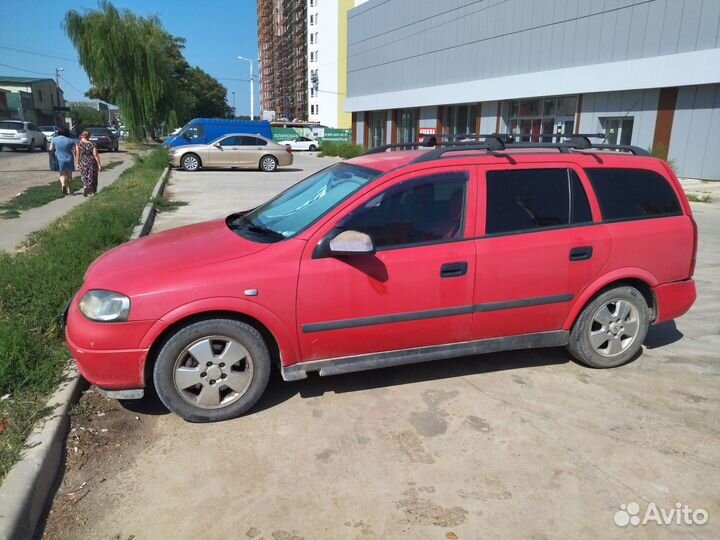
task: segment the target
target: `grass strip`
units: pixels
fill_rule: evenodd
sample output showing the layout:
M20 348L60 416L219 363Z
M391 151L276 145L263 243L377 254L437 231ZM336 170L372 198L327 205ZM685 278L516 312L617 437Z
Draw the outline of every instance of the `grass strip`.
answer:
M84 273L91 262L105 251L126 241L134 228L160 173L167 164L167 153L163 150L156 150L143 157L138 157L134 166L124 172L116 182L85 203L75 208L47 228L32 235L17 254L0 253L0 481L19 458L25 440L38 418L43 416L48 395L54 391L70 358L61 335L59 317L72 294L80 287Z
M43 206L57 199L64 197L62 193L59 181L56 180L44 185L31 187L7 202L0 204L0 219L11 219L19 217L20 213L26 210ZM83 184L80 176L74 176L72 183L73 192L83 188ZM103 167L103 170L110 170L123 162L121 161L112 161Z

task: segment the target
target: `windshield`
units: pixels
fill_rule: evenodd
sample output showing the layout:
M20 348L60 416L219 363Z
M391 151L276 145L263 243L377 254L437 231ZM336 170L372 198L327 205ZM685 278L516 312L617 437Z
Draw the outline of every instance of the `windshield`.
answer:
M376 170L345 163L338 163L314 174L257 208L246 214L235 214L228 217L227 224L231 229L252 240L267 242L276 242L293 236L305 229L349 196L379 176L381 172Z
M44 131L53 132L55 131L55 127L53 126L40 126L40 131Z

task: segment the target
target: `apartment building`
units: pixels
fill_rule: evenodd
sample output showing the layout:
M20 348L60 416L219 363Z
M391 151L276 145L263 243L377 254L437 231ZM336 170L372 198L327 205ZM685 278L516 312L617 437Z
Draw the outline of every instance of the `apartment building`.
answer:
M308 101L307 68L307 0L257 0L258 22L258 42L260 74L260 101L262 111L272 111L276 120L301 121L307 120Z
M509 133L524 141L538 141L543 134L605 133L607 142L640 146L671 160L681 176L720 180L720 152L716 152L720 118L720 0L624 0L609 2L550 0L510 0L487 2L408 0L371 0L348 13L348 85L345 109L353 114L353 141L367 147L417 140L418 134Z

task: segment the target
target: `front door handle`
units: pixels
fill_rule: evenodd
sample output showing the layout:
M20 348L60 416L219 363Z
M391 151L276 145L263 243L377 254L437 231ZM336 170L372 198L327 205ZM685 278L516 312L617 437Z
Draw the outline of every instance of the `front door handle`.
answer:
M590 246L583 246L581 247L576 247L571 249L569 257L570 261L578 261L587 260L591 258L593 253L593 248Z
M441 270L440 274L441 278L446 278L459 277L465 275L467 272L468 266L468 262L455 262L451 263L446 263L441 266Z

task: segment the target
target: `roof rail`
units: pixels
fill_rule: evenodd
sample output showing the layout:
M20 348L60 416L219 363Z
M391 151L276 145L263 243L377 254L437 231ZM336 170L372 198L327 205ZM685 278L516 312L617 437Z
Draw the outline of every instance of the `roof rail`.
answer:
M642 148L630 145L592 144L589 138L600 138L605 139L606 135L602 133L592 134L504 134L494 133L492 134L466 134L454 135L455 139L462 136L462 140L432 143L427 141L409 143L387 144L366 151L363 155L382 153L390 149L412 149L424 147L433 147L434 149L416 158L413 163L429 161L440 158L446 153L473 150L484 150L495 154L506 149L507 145L514 149L556 149L563 154L571 151L596 150L606 150L625 151L640 156L650 156L649 152ZM560 143L550 142L513 142L515 137L550 138L561 137L566 140Z

